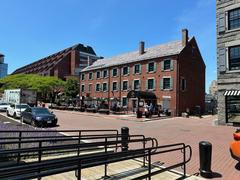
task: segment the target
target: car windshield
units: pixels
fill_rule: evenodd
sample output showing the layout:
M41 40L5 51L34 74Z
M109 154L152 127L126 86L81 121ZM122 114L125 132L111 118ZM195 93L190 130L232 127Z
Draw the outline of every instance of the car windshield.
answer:
M36 114L51 114L48 109L44 108L36 108L38 109L33 109L33 113Z
M9 105L6 103L0 103L0 105Z
M28 105L16 105L16 109L25 109L29 107Z

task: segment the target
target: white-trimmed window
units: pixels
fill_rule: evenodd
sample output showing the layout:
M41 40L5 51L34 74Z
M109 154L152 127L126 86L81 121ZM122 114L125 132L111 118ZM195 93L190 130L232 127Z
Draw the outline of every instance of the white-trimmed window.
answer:
M156 63L154 62L148 62L150 63L146 64L146 69L148 73L152 72L156 72Z
M128 66L124 66L122 69L122 73L125 77L125 75L129 75L130 67Z
M108 70L103 70L103 78L107 78L108 76Z
M139 79L135 79L133 82L133 89L136 90L140 90L141 89L140 86L140 80Z
M168 71L173 70L173 60L169 59L167 59L161 62L161 70L164 71Z
M118 70L119 69L115 68L113 69L112 70L112 77L114 77L118 76Z
M122 106L127 106L128 102L127 97L122 97Z
M96 85L95 91L96 89L96 93L97 92L101 91L101 85L102 84L98 83Z
M104 82L102 86L103 86L103 89L101 89L105 92L108 91L108 83Z
M233 46L228 48L228 68L230 71L235 70L240 70L240 45L236 46Z
M240 28L240 8L238 8L228 11L228 20L227 18L228 22L228 29L230 30Z
M89 84L88 87L88 91L91 92L92 90L92 84Z
M173 88L173 78L169 77L163 77L161 80L160 85L160 89L163 90L172 90Z
M154 90L155 88L155 79L154 78L150 78L146 80L146 90Z
M112 82L112 91L117 91L118 89L118 83L116 82Z
M134 67L134 74L140 74L141 72L141 64L135 64Z
M89 80L93 80L93 73L91 72L87 75L89 76Z
M96 79L100 79L101 77L101 71L97 71L96 74Z
M85 92L85 85L83 83L81 86L81 91L84 92Z
M125 79L122 83L122 89L123 91L127 91L128 89L128 81L126 80Z
M81 74L81 80L85 80L85 74Z

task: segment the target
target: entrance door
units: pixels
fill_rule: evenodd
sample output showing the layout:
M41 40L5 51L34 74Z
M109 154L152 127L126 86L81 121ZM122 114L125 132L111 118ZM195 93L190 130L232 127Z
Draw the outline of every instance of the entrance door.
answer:
M170 103L171 99L169 98L163 98L163 110L166 111L164 110L169 110L170 108Z

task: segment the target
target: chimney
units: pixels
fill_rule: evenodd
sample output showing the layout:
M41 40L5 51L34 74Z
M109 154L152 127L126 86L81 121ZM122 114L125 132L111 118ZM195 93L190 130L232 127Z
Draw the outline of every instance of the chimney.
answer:
M186 29L182 29L182 46L185 47L187 45L188 41L188 30Z
M144 42L142 41L140 41L139 46L139 55L145 54L144 53Z

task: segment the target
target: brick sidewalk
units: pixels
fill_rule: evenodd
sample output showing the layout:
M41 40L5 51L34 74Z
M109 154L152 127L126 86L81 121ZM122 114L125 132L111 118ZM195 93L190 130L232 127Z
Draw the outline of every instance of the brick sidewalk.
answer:
M69 129L119 129L124 126L129 127L131 134L142 134L157 138L160 145L183 142L190 145L193 150L193 158L187 166L187 174L194 174L199 172L199 162L198 143L203 140L210 141L213 146L212 169L215 173L216 178L223 179L240 180L240 168L236 165L236 161L231 158L229 151L229 143L233 140L232 135L236 128L229 126L214 126L213 120L216 120L216 116L210 116L200 119L195 117L189 118L181 118L181 117L151 121L142 122L138 121L122 120L115 116L111 115L89 115L76 112L76 113L56 111L56 115L58 116L60 126L56 128L60 130ZM172 158L176 155L161 155L160 157L156 157L156 160L160 160L166 164L177 161L177 158Z

